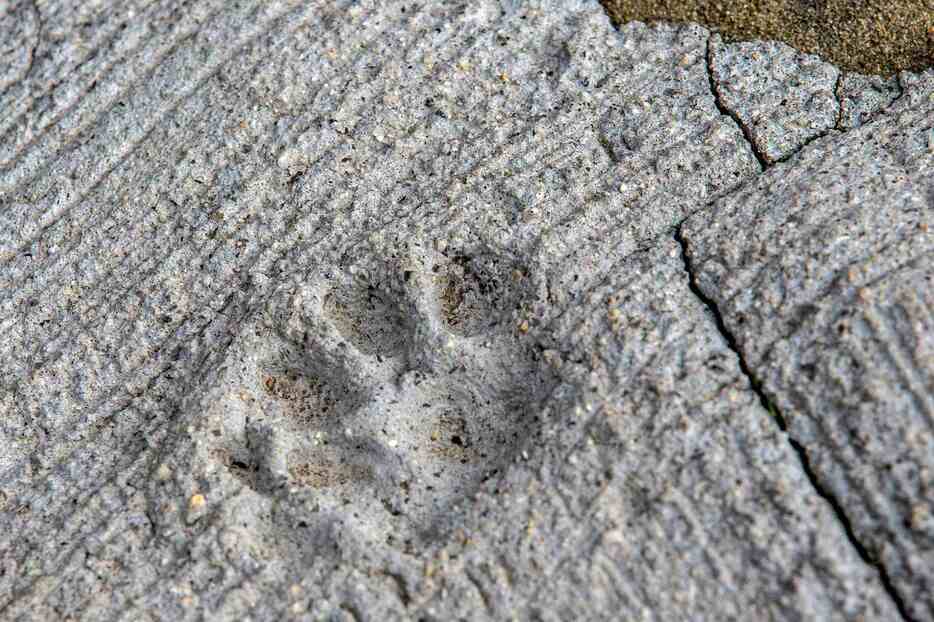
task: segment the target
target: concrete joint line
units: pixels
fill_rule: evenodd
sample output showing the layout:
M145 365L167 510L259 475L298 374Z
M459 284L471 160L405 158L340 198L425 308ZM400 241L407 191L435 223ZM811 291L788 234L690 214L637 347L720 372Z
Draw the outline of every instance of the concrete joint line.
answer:
M688 276L689 289L694 295L712 314L716 327L730 349L737 357L741 373L745 376L764 409L771 414L780 430L786 434L806 476L815 492L828 504L843 529L847 539L864 563L876 571L884 590L892 600L902 619L906 622L916 622L909 612L906 604L896 590L889 574L882 561L875 559L865 545L861 543L854 532L852 524L843 507L831 491L821 484L813 468L806 448L790 435L786 419L774 403L766 394L761 382L748 365L734 336L727 328L716 302L704 294L697 282L695 270L691 262L688 243L682 233L683 221L675 229L674 239L681 246L681 257L684 269Z

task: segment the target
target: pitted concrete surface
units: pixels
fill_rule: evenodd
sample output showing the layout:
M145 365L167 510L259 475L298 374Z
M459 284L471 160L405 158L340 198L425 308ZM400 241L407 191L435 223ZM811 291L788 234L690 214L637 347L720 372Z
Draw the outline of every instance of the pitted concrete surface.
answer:
M722 44L703 27L629 24L615 30L597 2L459 3L139 2L124 3L12 2L0 8L0 538L0 619L334 619L905 619L932 620L932 304L934 185L934 80L931 73L900 73L895 82L849 73L775 43Z

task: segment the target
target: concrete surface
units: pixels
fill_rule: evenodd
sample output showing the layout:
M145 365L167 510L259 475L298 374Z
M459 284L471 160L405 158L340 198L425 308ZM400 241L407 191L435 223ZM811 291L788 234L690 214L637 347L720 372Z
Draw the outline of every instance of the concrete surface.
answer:
M776 166L747 188L688 219L682 231L699 288L720 310L726 330L734 337L752 375L775 406L818 478L852 523L853 538L882 566L915 620L933 616L934 521L931 490L934 485L934 435L930 432L934 410L934 240L930 232L934 210L934 71L911 84L905 96L877 121L830 141L815 143L799 153L793 166Z
M775 43L726 44L701 26L630 23L615 29L597 2L453 3L139 2L120 3L18 2L2 4L0 155L0 620L750 619L932 620L931 428L934 387L931 298L934 149L934 73L900 73L894 81L853 73Z

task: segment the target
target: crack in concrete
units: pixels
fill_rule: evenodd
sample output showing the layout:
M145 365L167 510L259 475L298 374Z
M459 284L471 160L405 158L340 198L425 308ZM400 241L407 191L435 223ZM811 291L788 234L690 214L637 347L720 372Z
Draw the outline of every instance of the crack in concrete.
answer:
M727 116L736 123L760 165L762 171L766 170L771 164L770 160L759 150L752 135L751 129L744 123L736 113L728 108L723 101L714 75L713 62L712 36L708 36L706 50L706 67L710 88L714 98L714 103L721 115Z
M34 67L36 53L41 42L43 25L40 11L36 0L32 0L30 6L34 14L36 22L36 31L32 45L29 51L29 59L27 67L19 82L25 82L28 78Z
M885 566L856 536L853 526L842 505L830 490L821 483L812 466L807 448L793 438L788 429L787 420L775 404L766 394L762 383L749 366L734 336L727 328L716 302L702 292L698 284L694 268L691 262L688 243L682 232L685 219L678 224L675 230L674 238L681 248L681 257L684 269L688 276L689 289L712 314L717 330L737 357L741 373L745 376L763 408L770 413L781 431L786 434L789 442L798 458L800 464L813 489L830 507L845 534L846 538L864 563L875 571L886 594L890 597L900 616L906 622L915 622L902 598L898 593Z
M754 139L751 128L743 122L739 116L724 103L714 76L713 61L712 37L707 37L706 66L710 88L714 98L715 105L721 114L730 118L736 123L750 147L763 172L776 164L787 161L813 142L826 136L833 130L837 130L842 133L846 131L839 128L842 118L843 107L838 91L841 86L844 72L838 69L838 75L834 90L834 96L837 101L838 109L834 125L803 141L800 146L780 158L772 159L764 154L758 147Z
M785 155L772 161L771 165L782 163L786 162L799 153L812 143L827 136L832 131L836 129L835 127L828 127L817 134L804 140L797 148ZM841 133L845 132L844 129Z
M766 394L761 381L750 368L734 336L727 328L717 304L700 289L690 258L688 243L681 232L686 218L675 227L674 239L680 245L682 263L688 276L689 289L700 302L710 311L718 331L737 358L741 372L748 381L763 408L772 416L781 431L785 433L806 477L816 494L827 503L844 532L846 538L863 562L875 571L884 591L892 601L901 619L907 622L915 622L904 600L896 589L885 565L857 538L852 524L841 503L831 491L821 483L812 465L807 448L791 436L785 417L774 403ZM811 143L828 135L832 131L847 133L847 129L841 128L843 113L843 103L841 92L845 71L839 68L833 92L838 108L834 125L805 141L796 149L783 157L772 160L759 150L753 137L751 129L724 103L714 74L712 36L708 36L706 51L706 66L710 89L716 106L721 115L727 116L736 123L761 168L759 175L753 175L753 180L775 164L787 161ZM905 95L906 89L901 72L896 81L899 91L895 99L877 113L887 113Z

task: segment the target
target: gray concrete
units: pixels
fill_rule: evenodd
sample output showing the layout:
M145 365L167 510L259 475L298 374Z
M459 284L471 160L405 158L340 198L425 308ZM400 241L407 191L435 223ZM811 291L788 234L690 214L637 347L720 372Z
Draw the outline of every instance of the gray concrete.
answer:
M741 126L762 161L768 164L787 158L808 142L825 134L837 125L841 107L836 94L840 72L832 65L813 55L803 54L780 42L746 42L725 44L717 34L710 38L708 58L712 86L722 109L732 115Z
M740 192L687 219L683 232L699 288L716 304L751 371L788 426L789 435L800 444L818 479L851 522L854 539L878 560L915 620L934 617L934 524L932 494L934 483L934 315L934 236L934 71L908 85L904 96L875 122L837 138L814 143L786 165L776 166Z
M887 109L902 93L898 75L887 78L846 72L838 83L836 94L840 103L840 115L835 129L847 130L857 127L871 120L881 111ZM905 74L906 78L910 79L910 74Z
M0 619L660 619L934 619L931 601L930 489L932 382L930 295L934 148L932 75L901 74L895 84L853 75L779 45L753 43L755 63L732 53L699 26L612 26L596 2L426 4L165 2L0 4L0 605ZM794 110L768 103L792 83Z

